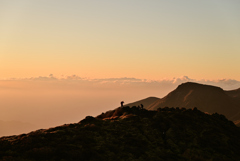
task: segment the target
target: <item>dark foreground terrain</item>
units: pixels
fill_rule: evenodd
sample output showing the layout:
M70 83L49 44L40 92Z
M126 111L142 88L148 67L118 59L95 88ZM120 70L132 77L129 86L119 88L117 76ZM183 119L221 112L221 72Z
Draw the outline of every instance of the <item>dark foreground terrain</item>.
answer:
M95 118L88 116L83 120L78 123L65 125L44 130L40 130L29 133L16 136L4 137L0 138L0 160L9 161L36 161L41 160L50 161L54 160L59 161L69 161L73 160L90 161L120 160L124 161L128 160L149 161L191 161L240 161L240 128L236 127L233 122L229 121L222 115L216 114L208 115L196 109L184 109L164 108L157 111L149 111L135 107L122 107L115 110L103 113Z

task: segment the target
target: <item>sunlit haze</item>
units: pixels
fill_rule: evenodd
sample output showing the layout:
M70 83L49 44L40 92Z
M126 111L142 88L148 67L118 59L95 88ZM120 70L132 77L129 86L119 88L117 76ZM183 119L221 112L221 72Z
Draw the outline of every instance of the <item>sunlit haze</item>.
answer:
M92 0L88 1L80 0L40 0L36 1L30 0L0 0L0 122L0 126L10 121L14 128L14 122L22 122L32 130L54 126L66 123L77 122L89 114L95 116L103 112L118 107L123 99L127 104L151 96L161 98L183 82L192 81L219 86L225 90L236 89L240 87L240 76L239 72L240 66L240 1L234 0L203 0L199 1L181 0L119 0ZM16 130L5 134L3 129L0 136L18 133Z

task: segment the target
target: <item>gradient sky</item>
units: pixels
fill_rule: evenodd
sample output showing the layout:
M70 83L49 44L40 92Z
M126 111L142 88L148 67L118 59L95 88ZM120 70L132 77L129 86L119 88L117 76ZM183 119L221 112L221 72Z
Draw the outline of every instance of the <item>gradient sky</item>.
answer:
M0 0L0 79L9 78L47 76L51 73L57 76L75 74L82 77L97 78L109 78L132 77L144 79L157 79L179 77L185 75L197 79L220 79L224 78L240 80L239 70L240 66L240 0L203 0L199 1L187 0L100 0L67 0Z

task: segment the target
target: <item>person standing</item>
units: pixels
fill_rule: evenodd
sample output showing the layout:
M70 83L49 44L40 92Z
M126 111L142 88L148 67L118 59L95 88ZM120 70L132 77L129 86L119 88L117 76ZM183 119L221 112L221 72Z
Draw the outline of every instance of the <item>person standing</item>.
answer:
M121 101L121 107L123 107L124 101Z

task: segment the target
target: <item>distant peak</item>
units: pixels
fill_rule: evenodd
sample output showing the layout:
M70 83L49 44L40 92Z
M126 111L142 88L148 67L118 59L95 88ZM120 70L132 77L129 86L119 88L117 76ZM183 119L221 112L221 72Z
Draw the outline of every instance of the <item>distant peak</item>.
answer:
M202 84L194 82L185 82L187 83L183 83L178 86L177 89L183 89L187 88L187 89L191 88L191 89L206 88L210 88L214 89L223 90L222 88L215 86L204 84Z
M191 86L196 85L194 86L200 85L204 85L199 83L193 82L185 82L187 83L183 83L178 86L186 86L193 85Z

